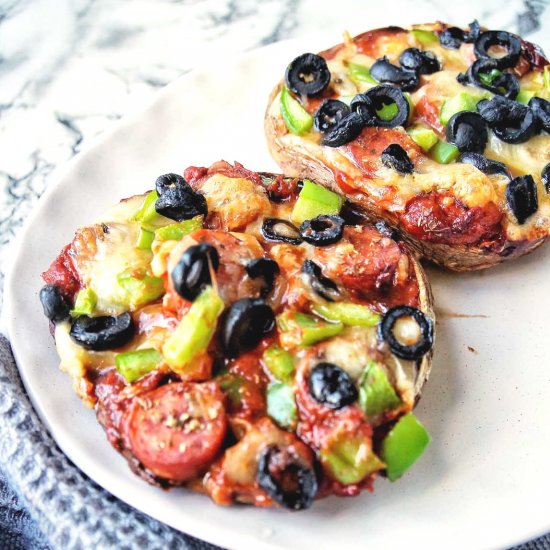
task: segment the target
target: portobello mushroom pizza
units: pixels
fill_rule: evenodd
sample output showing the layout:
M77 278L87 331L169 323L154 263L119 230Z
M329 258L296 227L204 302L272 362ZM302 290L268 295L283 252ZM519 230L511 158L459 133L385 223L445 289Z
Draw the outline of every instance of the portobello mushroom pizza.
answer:
M290 61L284 78L273 91L266 111L265 130L271 154L289 176L310 178L345 195L375 219L384 219L424 256L450 269L462 271L486 268L531 251L548 239L550 224L550 67L540 48L507 31L482 30L476 20L466 30L440 23L416 26L411 29L392 27L369 31L317 55L308 52Z
M238 502L300 510L326 495L354 495L371 488L378 473L395 481L420 456L430 438L412 410L430 370L434 325L431 293L422 269L408 249L385 225L371 226L338 195L311 181L255 172L221 161L208 168L190 167L184 173L159 176L154 191L122 201L92 225L80 229L43 275L46 284L39 294L53 332L62 370L71 376L77 394L94 409L111 445L126 458L132 471L150 483L164 488L180 486L208 494L218 505Z

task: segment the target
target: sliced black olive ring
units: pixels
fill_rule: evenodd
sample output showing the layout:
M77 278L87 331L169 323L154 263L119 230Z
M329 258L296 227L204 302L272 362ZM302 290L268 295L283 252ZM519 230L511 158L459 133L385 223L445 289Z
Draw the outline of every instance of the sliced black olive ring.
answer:
M350 108L342 101L332 99L328 99L323 102L314 115L314 126L316 130L322 133L325 133L329 131L344 117L350 113Z
M513 144L523 143L527 141L532 137L536 135L540 132L540 124L539 120L531 110L527 108L523 117L509 122L506 124L493 126L492 130L496 137L505 142Z
M330 147L338 147L346 144L357 138L361 132L364 126L364 122L361 116L358 113L352 112L346 115L337 122L324 136L321 141L321 144Z
M484 151L488 136L487 131L486 123L479 113L468 111L462 111L453 115L449 121L446 130L446 138L448 142L454 144L460 152L474 152L481 153Z
M429 51L424 51L417 48L408 48L402 52L399 58L400 65L407 70L416 72L418 74L431 74L440 70L440 65L438 60L434 53Z
M322 275L322 271L319 265L311 260L306 260L302 267L302 273L305 277L308 284L315 293L322 298L328 301L336 301L341 299L341 294L336 283L329 278Z
M243 298L235 302L228 307L222 317L220 333L221 346L226 357L231 358L237 357L243 353L256 347L265 336L273 329L275 322L275 317L272 309L262 299Z
M308 385L310 393L316 401L332 409L340 409L355 402L358 397L358 391L350 375L344 370L335 364L326 362L321 362L312 369L309 375Z
M464 42L468 43L472 43L476 41L479 36L481 32L480 24L476 19L469 24L469 30L466 34L465 32Z
M303 510L311 507L318 490L318 484L315 472L287 450L282 450L271 444L262 450L258 459L257 481L259 486L278 504L290 510Z
M268 295L273 288L275 279L280 272L279 266L275 260L268 258L258 258L253 260L252 260L247 264L245 269L249 277L253 279L261 277L264 282L264 284L261 290L261 295L264 297Z
M494 59L490 58L483 58L475 61L468 69L465 75L461 74L457 76L457 80L463 84L475 86L485 89L495 94L504 96L509 99L515 99L519 92L520 87L518 79L512 73L503 73L495 77L490 84L483 80L482 75L488 74L493 70L497 69L498 65Z
M548 163L543 169L541 175L541 179L547 193L550 193L550 163Z
M320 215L315 218L303 222L300 227L300 233L303 240L315 246L325 246L333 244L342 239L345 222L340 216L334 215Z
M219 255L215 247L209 244L204 243L189 247L182 255L179 261L174 268L171 275L174 288L181 297L189 301L194 301L205 287L207 285L211 284L211 269L217 271L219 267Z
M298 228L289 221L277 218L266 218L263 222L261 231L264 238L273 242L281 242L289 244L297 245L301 244L302 239Z
M102 351L117 348L129 342L132 338L134 334L134 325L131 316L126 312L117 316L106 316L94 317L82 316L78 317L73 321L70 332L71 338L79 345L89 350Z
M285 78L287 87L295 93L300 95L313 96L323 91L329 85L331 76L325 59L318 55L310 53L305 53L294 59L287 68Z
M511 179L511 176L509 171L505 164L501 162L489 159L478 153L470 152L465 152L459 157L458 162L463 163L470 164L485 174L490 175L501 174Z
M538 97L534 97L530 99L530 100L528 105L539 121L542 128L545 132L550 133L550 101Z
M410 106L403 92L397 87L387 84L383 84L372 88L363 94L360 94L353 99L350 105L352 110L358 113L362 117L364 124L375 126L391 128L398 126L404 126L409 117L410 111ZM395 103L397 107L397 112L393 119L387 120L381 119L377 113L383 106Z
M208 210L206 200L204 196L196 192L187 184L165 188L155 203L155 208L156 212L170 219L180 222L201 215L206 216Z
M461 29L457 27L450 27L443 30L439 35L439 41L441 46L448 49L458 49L462 43L466 38L466 33Z
M415 307L407 306L395 306L385 313L378 326L378 338L383 341L387 342L393 354L403 359L410 360L418 360L430 350L433 344L433 323L424 313ZM411 344L406 344L399 341L394 333L394 327L398 320L407 317L411 318L418 324L420 334L417 341Z
M525 114L526 106L515 101L499 96L495 96L489 100L487 99L483 99L477 103L477 110L486 122L491 126L502 123L521 118Z
M69 317L70 307L68 302L62 294L58 286L54 285L46 285L39 291L39 298L43 306L44 314L50 321L57 322L61 321Z
M414 70L408 70L404 68L396 66L389 62L387 58L385 57L377 60L370 68L370 74L376 81L383 83L390 83L400 87L401 88L406 91L414 89L419 84L419 78L417 72Z
M521 52L521 41L514 35L505 31L486 31L479 35L474 44L474 52L477 58L489 58L495 60L499 69L510 68L514 67L518 62ZM507 55L500 57L493 57L489 52L490 48L497 45L505 47L507 51Z
M168 173L158 177L155 183L155 187L157 192L159 196L163 194L166 190L174 187L178 187L187 188L191 191L191 188L182 176L178 174L172 173Z
M527 219L537 211L538 207L537 188L534 180L531 175L527 175L517 177L509 182L506 189L506 196L507 204L517 220L518 224L522 225Z
M397 171L402 174L409 174L413 172L414 166L407 153L399 144L391 144L381 153L381 160L384 165Z

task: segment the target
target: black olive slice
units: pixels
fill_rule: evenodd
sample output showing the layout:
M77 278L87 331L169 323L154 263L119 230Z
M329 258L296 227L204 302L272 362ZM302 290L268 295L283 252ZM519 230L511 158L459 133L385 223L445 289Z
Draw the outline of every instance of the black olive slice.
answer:
M89 350L102 351L117 348L124 345L130 341L134 334L134 325L131 316L126 312L117 316L105 316L95 317L81 316L76 318L73 322L70 331L71 338L79 345Z
M383 84L372 88L366 92L355 97L350 104L352 111L357 112L362 118L364 124L382 127L392 128L398 126L404 126L408 119L410 111L409 103L401 90L393 85ZM393 103L397 104L397 113L394 118L387 120L381 119L377 113L382 107Z
M463 41L467 38L465 32L461 29L457 27L449 27L441 32L439 35L439 41L441 45L445 48L450 49L458 49Z
M528 109L523 119L516 121L512 121L504 125L495 125L492 129L494 134L502 141L513 144L523 143L527 141L532 137L536 135L540 132L540 123L538 119L530 109Z
M184 186L166 187L155 203L155 208L156 212L170 219L180 222L201 215L205 216L207 213L207 204L204 196L192 190L189 185Z
M228 358L234 358L256 347L260 342L274 327L275 317L272 309L262 299L243 298L235 302L228 307L222 316L220 334L221 344L224 354Z
M379 82L384 83L390 83L400 87L401 88L406 91L411 90L417 86L419 82L417 71L409 70L391 64L386 57L382 58L377 60L370 68L370 75Z
M489 58L495 60L499 69L510 68L514 67L518 62L521 52L521 41L514 35L505 31L486 31L479 35L474 44L474 52L477 58ZM506 55L501 57L493 57L489 52L490 48L497 45L505 47L507 51Z
M330 131L326 133L321 141L321 144L330 147L338 147L346 144L357 138L363 129L364 123L362 117L357 113L353 112L346 115L335 124Z
M528 107L515 101L499 96L495 96L489 100L485 99L478 102L476 107L478 111L483 118L489 125L491 127L497 124L506 123L509 121L514 121L524 117Z
M307 282L313 291L322 298L328 301L336 301L341 299L341 294L336 284L329 278L324 276L323 277L321 267L311 260L306 260L302 267L302 273L305 277Z
M495 94L504 96L509 99L516 99L520 88L518 79L512 73L503 73L494 77L490 83L483 79L483 75L488 74L499 67L494 59L490 58L483 58L475 61L468 69L465 75L461 74L457 76L457 80L462 84L476 86L487 90Z
M550 193L550 163L548 163L543 169L541 175L541 179L547 193Z
M517 220L518 224L522 225L529 217L537 211L538 207L537 188L534 180L531 175L527 175L517 177L509 182L506 189L506 196L507 204Z
M187 190L192 191L192 189L182 176L174 173L168 173L158 177L155 183L155 187L157 192L159 196L163 194L167 189L175 187L179 187L184 188Z
M460 152L474 152L481 153L484 151L488 135L485 121L480 114L469 111L462 111L452 116L448 123L446 130L446 138L448 142L454 144Z
M537 97L532 97L529 102L529 107L533 112L539 121L542 128L545 132L550 133L550 101Z
M409 174L413 172L414 166L407 153L399 144L391 144L381 153L381 160L384 165L397 171L402 174Z
M68 302L61 292L58 286L54 285L46 285L39 291L39 298L43 307L44 315L51 321L56 322L61 321L69 317L70 307Z
M340 409L355 402L358 397L358 391L350 375L344 370L335 364L326 362L321 362L312 369L309 376L308 385L310 393L316 401L332 409Z
M299 229L290 222L289 221L277 218L265 218L261 229L263 237L269 241L276 242L283 242L288 244L299 245L302 241L300 234Z
M370 219L363 209L355 203L346 199L340 210L339 216L344 220L345 225L360 225L364 224L370 220Z
M303 222L300 227L300 234L305 241L315 246L325 246L333 244L342 239L345 222L340 216L334 215L320 215L315 218Z
M488 175L501 174L511 179L511 176L509 171L505 164L501 162L489 159L480 154L472 152L466 152L459 157L458 162L472 165L482 172Z
M205 243L189 247L182 255L179 261L174 268L171 275L174 288L180 296L189 301L194 301L202 291L206 285L211 284L211 269L217 272L219 265L219 256L215 247L209 244Z
M344 117L350 113L350 108L343 102L338 100L328 99L323 102L314 115L314 126L316 130L322 133L325 133L329 131Z
M400 64L402 67L410 71L414 71L419 74L431 74L440 70L440 65L438 60L434 53L430 51L424 51L417 48L408 48L402 52L399 58Z
M382 318L378 326L378 338L386 342L389 346L393 354L403 359L410 360L415 360L419 359L430 350L433 344L433 322L422 311L414 307L408 306L395 306L387 311ZM395 335L393 330L398 319L411 317L417 323L420 330L420 335L418 339L415 343L408 345L399 341Z
M469 43L473 43L477 39L481 32L480 24L476 19L469 24L469 31L465 34L464 38L464 42Z
M285 78L287 87L295 93L300 95L313 96L321 92L327 87L330 82L331 75L326 62L321 56L310 53L305 53L294 59L287 68Z
M275 260L268 258L259 258L252 260L247 264L245 269L249 277L253 279L261 277L264 281L264 285L261 290L262 297L267 296L273 288L275 279L280 272L279 266Z
M290 510L302 510L310 508L318 491L318 482L314 470L308 467L292 453L287 450L283 450L273 445L264 448L261 452L258 459L258 466L256 478L259 486L278 504Z

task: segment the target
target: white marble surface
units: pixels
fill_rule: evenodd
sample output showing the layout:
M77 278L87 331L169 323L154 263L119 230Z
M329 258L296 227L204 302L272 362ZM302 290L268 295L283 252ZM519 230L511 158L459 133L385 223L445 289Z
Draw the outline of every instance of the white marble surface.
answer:
M6 262L8 245L45 188L55 180L57 171L101 133L109 130L119 119L152 99L159 88L198 65L209 62L216 71L215 57L219 53L236 53L283 39L307 35L326 36L326 46L338 42L343 30L357 33L379 26L441 20L463 25L477 17L483 25L519 32L533 41L543 41L543 34L550 32L550 9L546 0L414 0L416 22L405 16L412 0L339 0L335 2L314 0L0 0L0 267Z

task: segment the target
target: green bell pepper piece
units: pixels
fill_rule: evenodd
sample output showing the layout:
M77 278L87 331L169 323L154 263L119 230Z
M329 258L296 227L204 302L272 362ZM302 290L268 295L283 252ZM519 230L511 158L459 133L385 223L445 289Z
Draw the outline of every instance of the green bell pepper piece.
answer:
M155 205L156 202L159 197L155 189L147 194L140 210L135 214L134 219L135 221L143 223L150 222L161 216L156 212Z
M155 348L149 348L129 352L119 353L115 355L115 362L117 371L130 383L132 383L153 370L162 362L162 356Z
M516 101L523 104L528 104L531 98L535 97L536 93L535 91L523 89L520 89L520 90L516 98Z
M292 212L291 216L291 220L294 224L299 225L306 220L312 219L320 215L335 215L339 213L344 201L342 197L320 185L316 184L309 180L305 179L301 190Z
M438 139L437 134L431 129L426 127L420 126L408 128L407 132L413 141L418 145L426 152L430 151L431 148L437 143Z
M70 313L74 317L84 315L91 315L97 303L97 296L95 292L90 288L84 288L77 293L75 300L74 306Z
M312 316L298 312L285 312L276 317L278 329L283 332L294 331L299 332L298 345L307 346L332 337L339 334L343 331L344 327L343 322L327 322Z
M313 125L313 118L291 94L287 87L283 86L280 96L280 108L283 119L288 129L293 133L297 135L301 135L309 131Z
M387 469L387 474L390 481L394 481L403 475L422 454L430 441L430 436L425 428L411 412L401 417L382 442L381 458L385 462Z
M232 409L236 409L240 407L242 402L241 390L245 380L240 376L233 373L225 373L217 378L221 389L227 396L229 399Z
M421 44L426 45L430 45L438 42L438 38L436 32L420 29L414 29L410 31L413 35Z
M338 321L348 326L361 326L372 327L377 325L381 317L365 305L348 302L333 302L324 304L316 304L312 307L312 311L317 315L329 321Z
M369 67L362 65L350 62L348 65L349 74L351 79L357 84L361 83L378 84L378 82L371 76Z
M277 345L274 344L267 348L262 355L262 362L276 379L285 382L292 381L295 369L294 360L291 354Z
M203 219L201 215L197 217L180 222L167 225L156 230L156 235L158 239L163 241L170 240L180 240L187 235L202 228Z
M272 382L268 387L266 394L267 402L267 413L281 428L288 429L295 429L297 420L297 410L293 388L288 384L280 382Z
M224 303L218 294L211 286L207 286L195 300L187 313L181 320L177 328L164 344L162 352L166 362L176 373L186 373L192 370L192 363L195 358L206 350L215 332L218 318L224 309Z
M493 81L496 77L501 75L503 73L499 70L497 69L493 69L488 73L479 73L479 78L483 84L488 85L492 85Z
M446 125L454 114L464 111L476 111L476 105L484 96L476 96L466 92L462 92L454 96L445 100L441 108L439 117L441 124Z
M137 276L125 271L117 276L117 284L125 291L126 295L124 302L131 308L134 309L160 298L165 292L163 279L146 275Z
M153 241L155 237L155 232L151 230L141 227L139 231L138 238L136 244L136 248L144 250L151 250L151 246Z
M544 67L543 72L543 83L545 88L547 92L550 92L550 65L548 65Z
M329 471L332 477L343 484L350 484L357 483L373 472L384 468L384 463L372 452L370 441L366 441L359 436L355 436L351 434L344 436L338 439L330 445L329 449L322 449L320 454L322 462Z
M393 103L386 104L380 109L376 111L377 115L383 120L387 121L392 119L396 116L398 112L398 108L396 102L391 102ZM409 119L411 118L414 108L414 104L411 96L408 92L404 92L404 95L408 102L409 106Z
M361 378L359 392L359 404L368 417L374 417L386 411L396 408L401 402L390 382L383 368L372 360L367 366Z
M431 150L432 156L438 163L443 164L448 164L454 161L458 157L459 153L458 148L452 144L446 142L442 140L438 140Z

